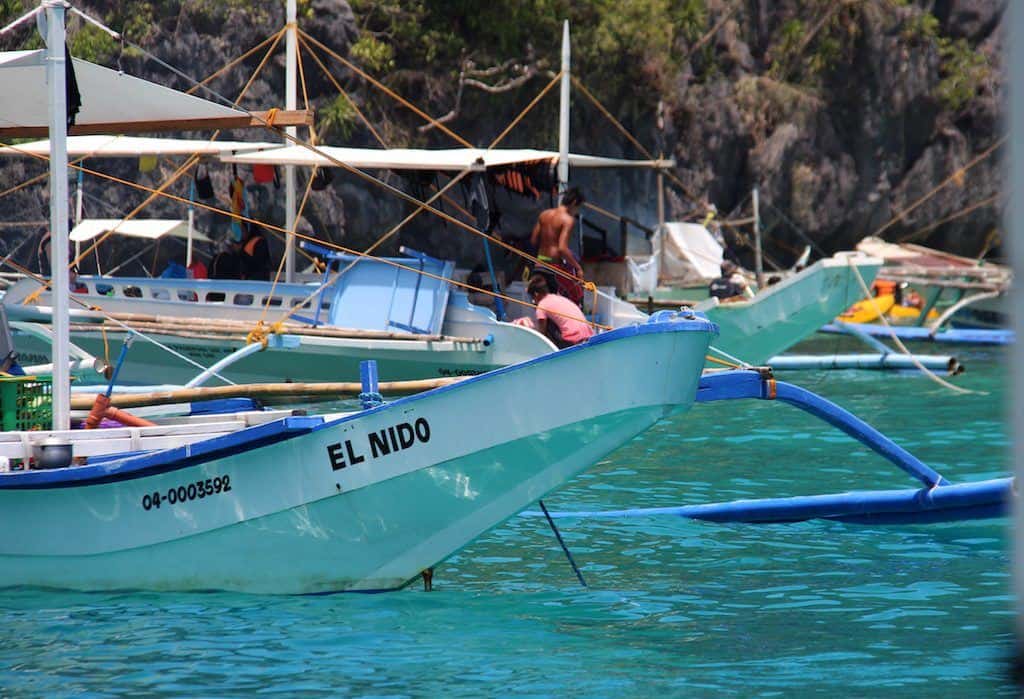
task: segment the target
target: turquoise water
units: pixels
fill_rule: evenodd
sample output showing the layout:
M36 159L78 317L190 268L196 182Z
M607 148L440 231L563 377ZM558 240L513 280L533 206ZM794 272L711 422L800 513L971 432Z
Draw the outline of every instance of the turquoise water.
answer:
M1013 696L1005 677L1012 639L1007 520L894 528L819 522L767 526L707 524L668 516L626 520L560 520L560 527L590 586L580 588L543 519L515 518L437 568L432 594L413 587L397 593L288 598L229 594L87 594L26 590L0 592L0 696L237 695L259 692L292 696L679 696ZM844 436L782 404L736 402L696 407L628 445L545 501L551 510L588 510L659 506L881 487L913 487L914 481ZM863 372L795 373L779 375L830 397L871 421L953 481L998 477L1008 470L1003 351L960 351L969 371L955 383L987 393L960 397L918 377ZM836 347L830 338L807 350Z

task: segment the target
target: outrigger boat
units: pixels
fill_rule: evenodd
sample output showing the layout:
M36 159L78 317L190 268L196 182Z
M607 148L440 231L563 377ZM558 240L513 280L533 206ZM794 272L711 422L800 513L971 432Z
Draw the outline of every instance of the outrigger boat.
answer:
M393 589L406 583L669 414L692 405L706 350L715 330L710 322L692 315L678 315L604 334L583 345L394 402L380 405L373 368L365 364L364 411L316 416L251 413L179 420L170 424L93 430L70 430L67 355L68 311L64 1L48 0L14 25L44 13L48 49L0 57L0 90L21 95L36 108L4 120L28 131L38 128L44 65L49 109L54 330L53 429L0 433L0 448L7 464L23 468L0 473L0 584L85 589L230 590L287 593ZM76 60L83 105L78 127L101 123L110 106L122 120L132 118L136 79ZM251 115L145 84L166 120L183 111L247 122ZM570 401L537 400L546 387L573 395ZM27 71L4 71L14 65Z

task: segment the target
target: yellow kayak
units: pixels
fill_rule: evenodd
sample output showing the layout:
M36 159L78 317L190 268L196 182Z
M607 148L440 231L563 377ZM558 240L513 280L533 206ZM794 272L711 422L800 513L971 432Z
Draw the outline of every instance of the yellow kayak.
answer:
M893 294L885 294L859 301L839 316L838 320L850 323L869 323L877 321L880 315L889 312L895 304L895 300Z
M921 309L914 307L896 304L894 294L882 294L871 299L864 299L855 304L837 318L842 322L857 323L869 323L878 322L880 314L885 314L887 320L894 324L904 325L916 322L919 317ZM933 309L928 314L927 319L932 320L938 317L938 312Z

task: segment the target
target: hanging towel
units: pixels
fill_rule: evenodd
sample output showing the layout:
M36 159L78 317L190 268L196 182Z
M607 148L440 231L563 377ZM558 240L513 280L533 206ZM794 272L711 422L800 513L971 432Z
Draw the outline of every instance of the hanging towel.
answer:
M213 198L214 194L213 184L206 166L202 164L197 166L194 177L196 196L202 199L208 199Z
M255 164L252 168L253 179L255 183L261 184L275 181L275 169L273 165L265 164Z

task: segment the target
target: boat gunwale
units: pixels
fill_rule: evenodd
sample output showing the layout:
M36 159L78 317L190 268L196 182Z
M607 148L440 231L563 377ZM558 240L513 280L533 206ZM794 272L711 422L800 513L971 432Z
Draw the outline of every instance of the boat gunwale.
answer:
M458 382L394 400L381 405L327 421L320 417L293 416L242 429L236 432L173 448L132 454L120 459L114 458L98 463L47 470L14 471L0 474L0 491L80 487L125 481L161 474L207 463L228 454L235 455L278 442L337 426L377 412L403 408L411 403L540 363L557 359L607 343L650 334L685 332L706 332L717 336L718 326L701 316L686 316L620 328L596 335L586 342L569 348L539 356L521 363L499 368Z

